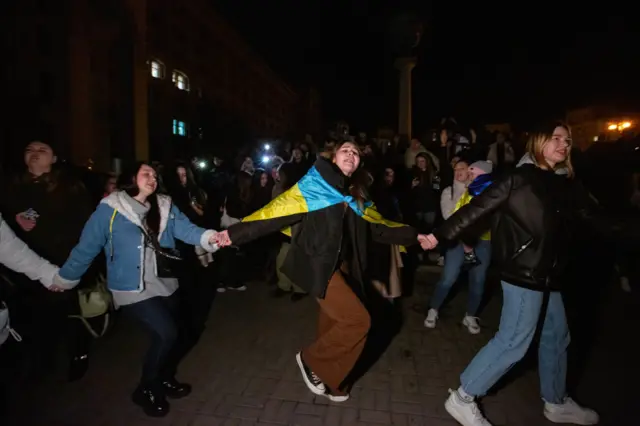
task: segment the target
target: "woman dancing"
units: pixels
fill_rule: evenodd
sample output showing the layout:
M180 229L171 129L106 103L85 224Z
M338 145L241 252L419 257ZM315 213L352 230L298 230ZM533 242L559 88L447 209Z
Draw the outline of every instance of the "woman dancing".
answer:
M221 246L244 244L259 237L291 226L292 239L291 247L282 267L282 272L305 291L317 298L320 308L317 340L295 356L305 383L314 394L323 395L335 402L346 401L350 396L343 382L360 356L370 327L371 319L361 300L364 286L368 284L367 273L368 250L370 241L407 246L426 239L413 228L383 219L365 197L363 188L353 176L360 164L360 151L353 142L344 142L336 148L332 162L319 158L314 166L298 183L263 208L218 235L215 241Z
M570 341L559 279L570 255L568 246L571 226L576 219L595 223L589 212L588 194L574 181L570 153L571 138L568 127L560 125L532 135L527 146L528 153L516 170L492 185L449 218L435 233L428 236L427 248L434 248L440 240L455 241L466 230L491 213L496 212L492 233L493 259L501 271L503 295L503 308L498 332L474 358L461 376L461 386L451 393L444 407L462 426L491 426L490 422L483 416L475 402L475 397L482 397L513 365L524 357L534 337L540 316L544 316L538 352L540 381L545 417L552 422L590 425L598 423L599 417L594 411L580 406L566 394L567 350Z

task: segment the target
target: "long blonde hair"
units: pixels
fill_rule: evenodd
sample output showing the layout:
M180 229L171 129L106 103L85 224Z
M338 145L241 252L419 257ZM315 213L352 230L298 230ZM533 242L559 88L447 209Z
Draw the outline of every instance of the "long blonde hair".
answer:
M574 177L574 170L571 158L571 145L570 141L567 149L567 156L564 161L555 165L555 167L551 167L547 162L544 157L543 151L545 146L553 137L554 130L558 127L565 128L571 137L571 130L566 124L560 123L556 123L546 129L532 133L529 138L526 147L527 152L534 164L541 168L548 170L558 170L563 168L567 170L567 176L571 178Z

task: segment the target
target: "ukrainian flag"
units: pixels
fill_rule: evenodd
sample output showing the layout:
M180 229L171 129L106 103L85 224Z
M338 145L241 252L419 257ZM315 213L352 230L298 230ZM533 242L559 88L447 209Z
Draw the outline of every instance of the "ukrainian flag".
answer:
M406 225L384 219L376 209L373 203L367 200L362 206L351 196L342 194L327 182L326 182L314 165L305 176L301 178L299 182L283 193L261 209L244 218L241 222L248 222L265 220L297 214L317 211L338 204L345 203L360 217L370 223L381 224L390 227L400 227ZM282 230L284 234L291 236L290 227Z

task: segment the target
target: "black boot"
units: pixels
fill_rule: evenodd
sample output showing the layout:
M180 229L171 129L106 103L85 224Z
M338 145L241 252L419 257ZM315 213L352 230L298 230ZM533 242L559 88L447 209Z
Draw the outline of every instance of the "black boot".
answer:
M291 300L292 302L296 302L301 300L305 298L307 295L307 293L301 293L293 292L291 296Z
M167 401L164 393L160 390L139 387L132 395L132 401L136 404L143 408L146 415L153 417L164 417L169 413L170 409L169 403Z
M83 355L74 357L70 362L69 366L68 375L68 381L71 382L79 380L84 377L87 371L88 367L88 354Z
M165 394L168 398L177 399L185 397L191 393L192 388L190 384L182 383L179 382L173 378L171 379L162 381L162 386Z
M270 294L271 296L275 298L279 298L287 295L290 293L278 287L276 287Z

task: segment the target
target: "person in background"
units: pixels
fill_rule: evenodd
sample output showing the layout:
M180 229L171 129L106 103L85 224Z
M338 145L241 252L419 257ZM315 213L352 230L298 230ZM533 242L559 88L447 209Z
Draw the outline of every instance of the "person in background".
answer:
M275 298L279 298L290 294L292 302L296 302L304 298L308 293L291 281L281 270L291 246L291 237L283 234L280 234L273 237L282 244L273 247L275 255L275 264L274 272L276 275L277 288L272 291L271 296ZM294 166L290 163L284 163L279 167L277 176L278 180L272 191L272 198L274 199L292 187L296 182L292 178L294 171Z
M190 341L189 346L195 346L205 329L209 314L215 295L215 287L210 284L214 279L213 254L199 245L194 246L178 239L176 243L176 247L180 253L184 266L180 268L178 279L180 284L177 293L179 303L176 307L176 317L181 318L183 322L182 330L185 341ZM206 193L196 182L193 171L189 164L184 162L178 162L165 168L165 182L173 204L188 218L190 222L202 228L212 228L217 226L213 213L215 208Z
M411 140L409 147L406 151L404 155L404 164L407 169L412 169L415 164L416 156L421 153L427 154L430 158L434 168L436 172L440 169L440 165L438 157L426 149L417 138Z
M24 148L24 163L27 169L10 181L4 192L2 202L2 212L7 223L21 240L40 256L57 266L62 265L77 242L84 224L90 215L95 203L78 176L71 170L59 166L57 156L51 144L40 140L33 140ZM87 371L92 338L81 321L68 316L81 314L77 291L58 293L47 291L40 283L28 280L21 276L16 276L15 280L19 285L12 315L16 326L21 326L23 339L24 361L29 365L32 377L36 379L55 371L56 350L61 342L66 348L68 368L67 373L68 381L79 380ZM95 281L96 270L91 271L81 285L88 285Z
M487 161L489 161L495 165L496 173L501 174L508 170L515 165L515 153L511 143L502 132L496 132L496 141L489 146L489 150L487 156Z
M236 246L232 247L226 247L218 252L216 263L220 265L219 274L220 281L217 291L222 294L228 290L235 291L246 291L248 286L244 285L249 273L252 272L255 265L250 259L247 263L247 250L241 250ZM253 179L251 175L243 171L236 172L235 184L228 189L221 222L221 228L227 228L251 213L255 193L253 183Z
M430 307L423 325L428 328L435 328L441 307L466 264L469 265L469 284L467 310L463 318L462 323L471 334L478 334L481 330L477 317L477 313L483 298L486 276L491 257L491 249L490 234L486 232L478 239L474 236L460 239L445 251L444 269L441 278L437 284L430 302ZM486 162L476 162L468 167L464 161L459 161L456 165L456 169L454 185L443 192L441 199L442 216L446 219L465 205L469 203L473 197L479 195L490 182L481 176L490 177L491 164Z
M410 210L412 211L415 217L415 225L419 230L431 232L437 216L437 199L438 195L434 190L432 184L433 177L436 172L429 156L425 153L418 153L415 158L415 164L412 170L412 176L411 187L408 196L408 202L411 206Z
M469 166L469 179L470 181L467 192L470 197L477 196L492 183L492 178L491 174L493 170L493 164L489 161L476 161ZM462 240L462 244L464 251L464 263L467 265L475 265L481 262L476 255L474 248L475 242L468 243Z
M117 178L115 174L113 173L109 173L106 175L106 179L104 183L104 192L102 198L105 198L117 189Z

